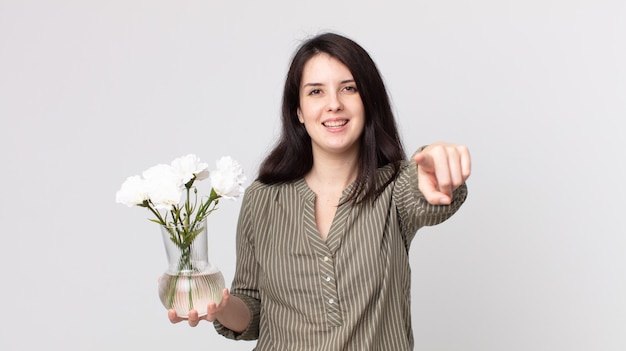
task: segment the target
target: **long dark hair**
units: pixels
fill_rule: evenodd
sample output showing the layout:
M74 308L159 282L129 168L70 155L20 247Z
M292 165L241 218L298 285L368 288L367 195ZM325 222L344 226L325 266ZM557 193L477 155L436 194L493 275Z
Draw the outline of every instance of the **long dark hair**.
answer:
M364 202L375 198L395 177L399 171L400 161L406 158L383 79L374 62L366 51L358 44L349 38L333 33L325 33L313 37L302 43L292 59L284 87L282 105L282 128L281 135L275 146L260 166L258 180L266 184L276 184L288 182L301 178L309 172L313 165L313 158L311 140L304 127L297 118L297 111L299 104L299 94L304 65L315 55L325 53L343 63L352 74L364 106L365 116L365 125L360 140L360 152L358 173L353 189L346 201ZM377 187L376 170L388 164L392 164L394 171L393 177Z

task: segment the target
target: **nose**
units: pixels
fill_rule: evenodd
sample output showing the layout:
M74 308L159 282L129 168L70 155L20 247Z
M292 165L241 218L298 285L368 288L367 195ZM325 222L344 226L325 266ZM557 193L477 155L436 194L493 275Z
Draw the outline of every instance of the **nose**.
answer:
M339 95L340 94L329 94L328 109L328 111L341 111L343 108L343 104Z

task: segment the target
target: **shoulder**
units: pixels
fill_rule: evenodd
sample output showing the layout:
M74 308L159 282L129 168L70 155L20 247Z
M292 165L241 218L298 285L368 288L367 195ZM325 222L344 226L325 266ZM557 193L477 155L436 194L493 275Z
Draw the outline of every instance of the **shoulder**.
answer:
M258 180L256 180L246 188L244 192L244 198L248 201L258 201L258 199L266 196L267 194L272 192L274 185L270 185L263 183Z
M245 190L245 194L252 194L258 192L262 192L266 190L270 185L263 183L258 180L254 180Z
M277 211L285 210L292 211L295 206L300 202L301 198L300 193L297 188L297 182L293 182L276 184L268 184L256 180L245 189L240 215L244 217L246 221L251 221L257 223L266 222L275 218Z
M270 201L277 198L282 192L289 192L293 191L296 186L297 182L293 182L274 184L267 184L262 182L257 179L250 185L246 188L244 194L244 198L246 202L252 202L256 204L263 203Z
M254 194L271 192L280 191L292 187L295 182L288 182L284 183L270 184L264 183L257 179L252 182L245 190L246 193Z

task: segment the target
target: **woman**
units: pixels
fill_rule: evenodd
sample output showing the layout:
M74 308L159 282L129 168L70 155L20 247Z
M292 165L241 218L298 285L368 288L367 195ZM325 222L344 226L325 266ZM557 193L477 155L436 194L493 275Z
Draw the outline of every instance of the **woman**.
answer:
M384 84L375 64L365 50L352 40L333 33L325 33L305 41L294 55L285 83L282 111L282 134L277 144L261 165L258 178L245 192L237 228L237 267L231 290L225 289L221 305L209 304L209 314L198 319L197 313L190 314L189 325L196 326L201 318L213 322L219 333L232 339L259 339L255 350L413 350L410 308L410 289L409 246L419 227L441 223L454 214L464 201L467 193L465 182L470 173L470 157L466 147L439 142L422 148L408 162L404 152ZM171 310L168 316L172 322L182 321Z

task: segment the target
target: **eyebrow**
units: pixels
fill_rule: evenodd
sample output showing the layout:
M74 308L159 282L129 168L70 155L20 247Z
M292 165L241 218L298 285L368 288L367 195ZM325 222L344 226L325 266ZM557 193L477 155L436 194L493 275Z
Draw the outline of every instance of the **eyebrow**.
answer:
M312 82L314 83L307 83L303 84L302 88L307 87L315 87L325 85L322 83L318 83ZM353 79L348 79L340 82L340 84L353 83L356 81Z

